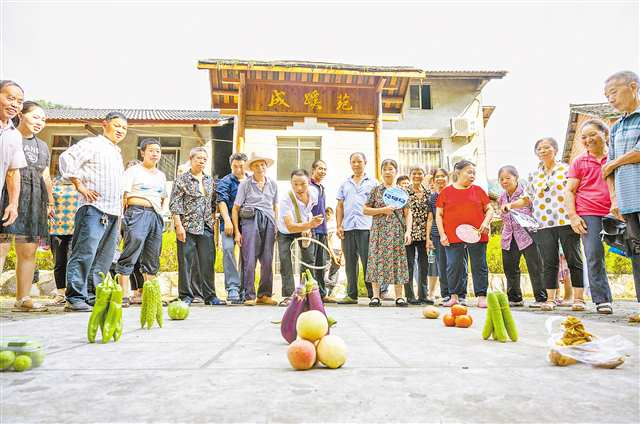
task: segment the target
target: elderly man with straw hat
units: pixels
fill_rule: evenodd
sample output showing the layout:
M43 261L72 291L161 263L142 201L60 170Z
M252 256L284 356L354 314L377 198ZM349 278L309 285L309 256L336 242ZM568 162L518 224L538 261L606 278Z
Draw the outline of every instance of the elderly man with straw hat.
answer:
M276 182L266 176L266 170L275 162L270 158L252 153L245 164L246 170L251 171L252 175L240 183L232 211L232 219L235 235L235 240L241 250L243 266L243 284L245 292L245 305L277 305L276 301L272 299L273 274L272 267L275 237L277 229L276 222L278 198L278 190ZM261 268L257 299L254 285L256 264L259 259Z

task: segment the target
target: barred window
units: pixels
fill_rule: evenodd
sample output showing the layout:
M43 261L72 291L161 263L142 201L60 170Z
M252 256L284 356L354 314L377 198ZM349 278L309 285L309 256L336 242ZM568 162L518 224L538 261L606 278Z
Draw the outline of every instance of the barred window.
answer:
M427 173L430 169L442 166L442 139L405 138L398 139L399 151L399 169L401 175L408 175L410 168L414 166L422 166Z

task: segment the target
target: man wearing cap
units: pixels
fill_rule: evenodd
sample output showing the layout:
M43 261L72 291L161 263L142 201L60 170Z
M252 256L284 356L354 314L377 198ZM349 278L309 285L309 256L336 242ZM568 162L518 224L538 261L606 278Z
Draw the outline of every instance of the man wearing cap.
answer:
M67 266L66 311L89 312L95 300L95 288L101 281L99 273L107 273L114 257L120 216L122 209L122 178L124 171L120 148L116 145L124 139L127 133L127 119L121 112L109 112L102 123L103 135L85 138L66 150L59 158L59 167L62 177L70 180L81 195L75 221L71 255Z
M241 248L243 267L243 284L245 292L245 305L263 304L268 305L277 305L276 301L271 298L273 282L272 264L276 229L276 222L278 198L278 191L276 182L266 176L266 169L273 164L273 159L253 154L246 163L246 168L254 173L239 184L232 211L232 220L234 228L235 240ZM259 287L256 300L254 283L255 279L255 266L258 259L261 267Z

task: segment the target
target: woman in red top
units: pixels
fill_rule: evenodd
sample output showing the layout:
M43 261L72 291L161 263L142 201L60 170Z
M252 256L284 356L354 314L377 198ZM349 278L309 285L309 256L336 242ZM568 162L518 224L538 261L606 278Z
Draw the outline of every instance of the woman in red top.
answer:
M492 215L492 210L488 196L482 188L473 184L475 177L475 166L471 161L463 160L454 165L454 171L457 176L456 182L442 190L436 203L436 221L440 237L440 242L445 248L447 260L447 277L451 299L442 306L453 306L465 292L466 286L467 250L471 261L474 293L478 298L478 307L486 308L486 294L488 283L488 270L486 258L486 250ZM456 233L456 228L463 224L469 224L476 228L481 237L478 243L466 243L459 238Z

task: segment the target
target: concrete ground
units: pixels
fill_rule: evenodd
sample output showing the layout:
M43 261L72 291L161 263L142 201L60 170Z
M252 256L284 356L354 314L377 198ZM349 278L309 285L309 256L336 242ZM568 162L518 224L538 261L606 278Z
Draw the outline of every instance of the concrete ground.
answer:
M604 321L591 312L579 314L590 332L602 337L618 334L633 342L635 349L623 365L614 371L579 365L562 368L548 364L544 322L551 314L518 309L513 312L522 338L516 343L484 342L480 335L486 311L470 307L475 324L469 329L445 328L440 320L423 320L420 307L400 309L385 301L385 307L372 309L362 300L360 306L329 306L329 313L339 321L332 332L345 339L350 353L347 362L342 369L291 370L286 357L286 345L273 321L282 317L282 307L193 307L187 321L170 321L165 317L165 327L142 331L138 326L139 307L125 309L124 319L125 331L119 343L93 344L86 343L87 314L53 314L29 319L1 320L1 336L24 335L44 337L49 341L48 354L42 367L24 373L8 372L0 374L0 423L171 422L468 422L511 423L515 422L634 423L640 419L640 367L638 351L640 327L628 324L621 311L633 311L638 303L616 303L617 314Z

